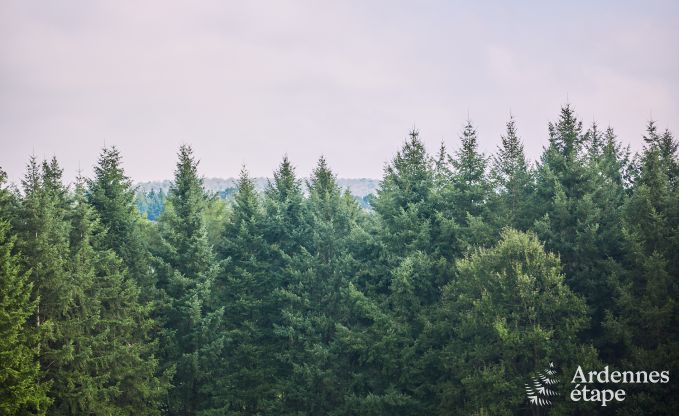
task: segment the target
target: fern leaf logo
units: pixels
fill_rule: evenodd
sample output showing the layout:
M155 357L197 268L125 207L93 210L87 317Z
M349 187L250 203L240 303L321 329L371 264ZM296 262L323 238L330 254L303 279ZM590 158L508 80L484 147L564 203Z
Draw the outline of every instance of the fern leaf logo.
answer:
M552 399L560 394L554 390L555 385L559 383L559 379L555 377L557 373L552 362L550 362L549 367L533 376L530 383L525 384L526 394L530 404L534 406L541 407L549 406L553 403Z

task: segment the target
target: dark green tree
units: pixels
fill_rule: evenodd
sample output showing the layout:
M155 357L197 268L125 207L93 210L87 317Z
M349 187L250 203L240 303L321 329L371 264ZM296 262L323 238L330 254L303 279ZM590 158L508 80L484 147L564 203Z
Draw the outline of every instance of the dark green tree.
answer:
M275 276L271 273L269 264L270 248L264 237L264 214L262 204L253 182L243 168L238 183L238 190L234 197L232 212L222 230L222 240L217 250L217 254L224 264L215 285L216 302L224 307L225 344L220 363L221 376L218 383L213 384L212 407L224 413L232 412L236 414L260 414L270 412L280 400L276 383L272 377L277 367L272 346L274 341L273 320L278 314L272 293Z
M130 278L134 279L142 289L142 299L147 300L153 299L153 276L150 269L148 248L144 241L140 227L140 216L135 207L135 193L131 181L125 174L122 164L122 156L116 146L103 149L99 157L98 163L94 168L94 178L88 181L87 199L95 209L106 231L104 243L106 248L112 249L123 260Z
M460 137L461 145L454 155L448 156L451 173L450 178L450 183L443 187L442 191L447 209L451 211L454 220L460 227L458 238L460 246L465 250L473 246L490 244L494 237L490 219L490 205L491 187L486 173L488 161L487 157L479 151L477 133L470 120L468 120Z
M46 393L50 384L41 382L39 355L40 332L31 319L37 311L38 301L32 295L32 285L28 278L30 273L22 271L18 256L13 253L16 237L12 236L8 218L4 212L0 218L0 413L8 415L33 414L44 415L50 403ZM0 203L4 204L10 197L9 192L4 187L6 175L0 168Z
M449 161L452 168L452 174L451 178L454 189L451 196L456 217L461 224L468 224L467 216L478 217L483 216L485 209L485 205L488 199L490 190L486 175L487 159L479 150L477 132L469 119L463 130L460 147L453 156L449 156Z
M101 226L94 210L87 202L83 180L79 178L74 195L74 205L70 216L71 226L70 239L72 274L79 281L73 297L74 307L68 322L79 335L73 339L72 360L69 364L69 378L61 381L58 404L65 414L128 414L151 415L159 414L159 405L164 397L168 386L167 379L157 377L158 360L153 355L157 347L150 335L154 323L150 316L150 306L139 301L140 292L136 282L124 276L125 268L122 261L113 250L107 247L106 230Z
M279 292L284 296L282 320L277 332L287 335L288 347L280 356L293 369L290 379L284 386L285 406L290 413L319 414L328 414L340 407L344 400L346 386L351 382L350 377L344 370L344 362L338 354L340 350L336 341L336 323L346 320L345 300L342 290L346 288L356 268L356 263L349 248L350 239L360 220L359 209L353 197L343 192L325 159L321 156L307 184L309 198L305 202L305 215L309 230L309 236L301 251L291 259L295 271L295 284Z
M679 370L679 335L676 330L679 324L679 307L677 303L679 288L676 278L679 274L679 188L670 180L677 158L676 150L664 155L666 148L658 142L648 141L641 158L640 172L634 183L633 192L623 209L624 243L627 249L625 258L626 270L613 275L615 283L615 308L607 315L606 326L608 332L617 343L617 355L625 368L661 368L673 374ZM669 399L678 395L676 385L671 382L667 384L645 385L641 388L631 388L630 397L621 408L621 414L673 414L679 410L676 400ZM649 126L649 136L654 131L652 122ZM676 142L667 147L676 148Z
M532 216L534 192L533 178L526 159L523 144L518 136L514 117L510 117L506 125L506 133L501 138L501 144L493 158L492 167L490 178L497 194L495 203L493 207L495 210L494 215L499 226L507 226L524 231L530 228L534 220Z
M23 196L19 210L14 220L18 236L17 247L22 254L23 271L29 273L33 291L32 298L38 300L37 310L29 322L41 331L41 340L39 348L39 361L44 382L52 384L48 395L55 400L49 413L62 414L58 410L61 398L58 393L63 386L60 381L71 377L69 365L73 360L73 342L82 335L82 328L69 322L70 316L74 309L73 298L79 284L70 271L69 225L65 187L61 183L61 171L56 163L42 163L42 169L35 158L31 156L23 182Z
M223 336L219 331L223 310L214 305L210 301L218 266L208 241L203 216L207 199L197 169L198 162L194 158L191 147L180 146L174 180L170 188L165 209L159 221L159 245L156 249L156 267L161 295L159 301L162 320L165 330L161 343L162 366L167 372L176 366L176 373L173 380L174 387L168 397L168 414L198 415L206 401L206 392L210 390L212 359L221 355Z
M605 310L610 306L610 273L617 266L609 260L620 251L616 246L619 240L607 240L607 235L619 229L619 214L611 204L618 206L624 194L622 182L610 171L620 165L619 154L616 148L614 135L609 131L607 140L594 124L588 131L584 131L571 106L563 106L558 122L549 124L549 145L544 151L537 172L537 220L534 228L549 250L560 253L567 284L586 300L592 317L592 326L585 338L595 339L598 347L602 344L602 324ZM604 152L603 144L608 141L607 150L608 168L600 155Z

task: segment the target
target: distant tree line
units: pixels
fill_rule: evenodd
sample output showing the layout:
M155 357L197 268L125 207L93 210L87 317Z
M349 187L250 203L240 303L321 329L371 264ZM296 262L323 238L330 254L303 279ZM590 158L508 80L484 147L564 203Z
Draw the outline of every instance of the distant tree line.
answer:
M479 152L475 127L468 121L452 153L442 144L437 154L429 154L414 130L385 169L379 188L367 211L342 187L322 157L308 180L299 179L291 162L285 157L262 193L244 169L229 203L205 191L191 147L181 146L171 188L137 196L116 147L104 148L92 176L65 186L58 161L30 158L20 190L7 185L4 172L0 176L0 415L412 415L435 414L509 415L541 412L527 401L524 386L534 372L555 363L563 382L550 414L679 414L679 383L628 385L626 401L606 407L567 401L568 377L578 365L597 370L605 365L626 370L669 370L672 378L679 374L679 145L669 131L658 131L654 122L648 123L642 152L634 155L620 144L612 128L584 127L568 105L548 127L548 141L537 163L527 161L514 119L510 119L498 149L491 157Z
M135 185L136 194L135 203L140 213L152 222L158 220L163 210L167 192L172 182L167 180L165 181L143 182ZM337 184L342 188L348 189L362 208L370 208L370 202L379 184L378 180L363 178L357 179L337 178ZM232 201L238 190L237 179L204 178L203 186L209 197L218 197L226 201ZM260 191L265 190L270 179L264 178L252 178L256 189Z

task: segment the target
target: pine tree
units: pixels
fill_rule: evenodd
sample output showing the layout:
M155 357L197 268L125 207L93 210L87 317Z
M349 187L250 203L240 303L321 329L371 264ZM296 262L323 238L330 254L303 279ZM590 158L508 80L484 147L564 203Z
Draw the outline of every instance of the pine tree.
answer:
M211 293L218 268L211 247L208 243L203 214L205 209L206 197L197 169L198 162L194 158L190 146L180 146L173 184L168 194L167 204L159 223L160 242L157 252L158 285L162 294L160 300L165 332L161 354L163 368L169 371L176 365L176 372L173 382L174 388L169 394L168 413L192 415L202 410L202 404L206 402L204 392L210 390L209 384L214 381L210 379L211 358L221 355L223 338L219 331L223 311L209 302Z
M8 415L31 414L44 415L50 403L46 393L50 383L41 383L40 364L38 360L40 336L40 331L31 321L37 310L38 302L32 295L32 285L28 279L29 274L21 271L21 265L17 255L13 254L16 237L10 235L10 224L4 213L0 220L0 413ZM6 174L0 168L0 198L3 203L10 198L4 186Z
M678 162L675 150L665 155L662 148L652 141L647 141L641 160L640 172L634 183L633 192L623 208L623 226L626 255L623 259L627 266L627 271L615 274L615 308L607 315L606 326L609 335L617 342L617 356L621 358L621 365L627 368L661 368L669 370L671 374L679 370L679 338L676 331L679 315L679 307L676 301L679 291L675 278L679 273L679 190L670 180L673 167L671 160ZM630 400L625 403L624 411L630 413L647 412L657 414L672 414L679 411L676 401L666 399L678 395L676 386L670 383L629 389ZM668 148L676 147L676 143L671 143ZM652 134L652 122L648 132Z
M560 254L567 283L578 294L584 296L593 315L592 327L588 337L601 337L601 325L605 306L598 301L609 298L610 289L608 285L605 244L602 238L600 223L603 219L600 195L593 195L595 179L599 174L599 166L595 163L588 163L587 146L594 139L595 154L601 151L599 133L594 129L583 132L582 123L578 120L572 107L568 105L563 107L558 122L549 124L550 140L539 165L537 175L536 222L534 229L545 242L548 249ZM589 160L598 160L598 156L594 155ZM615 223L615 217L607 220Z
M498 148L498 152L493 158L493 163L490 178L498 194L496 203L494 216L498 218L499 226L507 226L526 231L532 224L534 220L531 216L533 193L534 193L532 175L525 156L523 145L518 135L514 118L510 118L506 125L506 133L501 138L501 144Z
M273 174L273 181L268 183L264 193L264 206L266 214L266 238L270 243L278 245L281 252L289 256L299 251L302 246L308 239L308 229L305 223L304 198L300 181L296 176L294 168L286 156L281 163L279 167Z
M477 133L470 120L468 120L460 137L461 145L453 156L448 155L448 160L451 167L450 180L441 190L443 201L444 211L450 211L454 220L459 226L457 239L461 249L466 250L475 245L487 245L494 237L490 219L491 188L489 184L486 172L488 162L486 156L479 151Z
M309 414L326 414L337 408L343 401L344 388L349 384L350 380L343 371L343 358L336 355L336 323L346 320L345 301L341 291L347 287L356 265L349 249L349 241L352 232L358 227L359 213L355 200L341 190L325 159L321 156L307 184L308 190L305 213L310 233L301 253L292 258L292 265L297 271L295 285L286 290L282 324L280 330L284 328L289 340L289 347L282 356L292 367L291 379L283 387L286 408Z
M221 411L248 414L267 413L279 400L277 396L278 390L271 377L276 367L271 346L274 341L273 320L277 313L272 291L274 278L269 267L269 246L264 237L264 214L260 198L255 189L254 183L243 168L239 179L233 205L233 210L222 230L222 240L217 250L218 258L223 259L223 266L215 285L216 302L224 306L225 345L220 367L221 376L212 393L212 407Z
M60 176L61 170L49 164L43 164L41 169L35 157L31 157L23 183L24 193L15 223L18 234L17 248L23 253L23 271L29 271L33 290L33 299L38 299L37 311L31 321L41 332L40 355L41 373L46 381L53 381L49 395L54 401L49 414L61 414L58 410L60 403L59 389L64 386L59 382L70 377L69 363L73 361L73 341L81 335L81 328L69 322L70 314L73 310L73 298L79 282L73 280L69 267L69 237L70 227L67 217L65 194Z
M74 298L75 309L69 322L81 327L81 334L74 339L71 381L64 381L60 397L63 409L69 409L67 413L159 415L159 405L167 389L167 381L157 376L158 361L153 355L157 347L149 335L154 323L150 316L151 308L139 301L140 293L135 281L125 277L123 262L112 249L107 248L106 230L100 225L98 217L86 200L83 179L78 179L74 197L75 203L71 216L71 240L72 272L79 282Z
M97 165L94 169L95 177L88 181L87 199L95 209L103 225L106 229L105 247L113 250L123 260L130 278L134 279L142 289L142 299L149 300L153 298L153 289L154 285L148 259L149 255L141 234L139 220L139 214L135 207L135 193L130 179L126 176L122 166L122 156L117 148L113 146L102 150Z
M434 175L431 159L427 153L417 131L412 130L408 139L389 165L385 169L384 176L372 206L380 219L380 227L383 231L383 240L389 250L395 253L400 253L420 249L429 249L431 240L430 223L433 219Z

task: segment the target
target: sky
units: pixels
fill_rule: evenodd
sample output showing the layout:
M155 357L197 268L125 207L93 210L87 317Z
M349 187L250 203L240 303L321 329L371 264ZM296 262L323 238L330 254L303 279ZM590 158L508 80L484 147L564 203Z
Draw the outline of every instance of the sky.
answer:
M14 182L21 181L29 155L45 158L56 156L63 166L65 179L72 180L79 169L88 176L103 146L115 145L122 151L126 172L135 182L171 178L180 144L192 145L205 177L234 177L244 164L253 176L269 176L286 153L302 177L309 174L321 154L340 177L378 177L414 126L432 154L443 140L454 152L467 117L477 126L481 151L489 153L496 149L510 112L515 118L529 158L536 159L547 141L547 123L557 119L560 107L569 102L586 125L595 120L603 127L612 125L623 143L639 151L646 123L650 118L679 135L679 1L500 1L494 2L416 1L198 1L0 0L0 165Z

